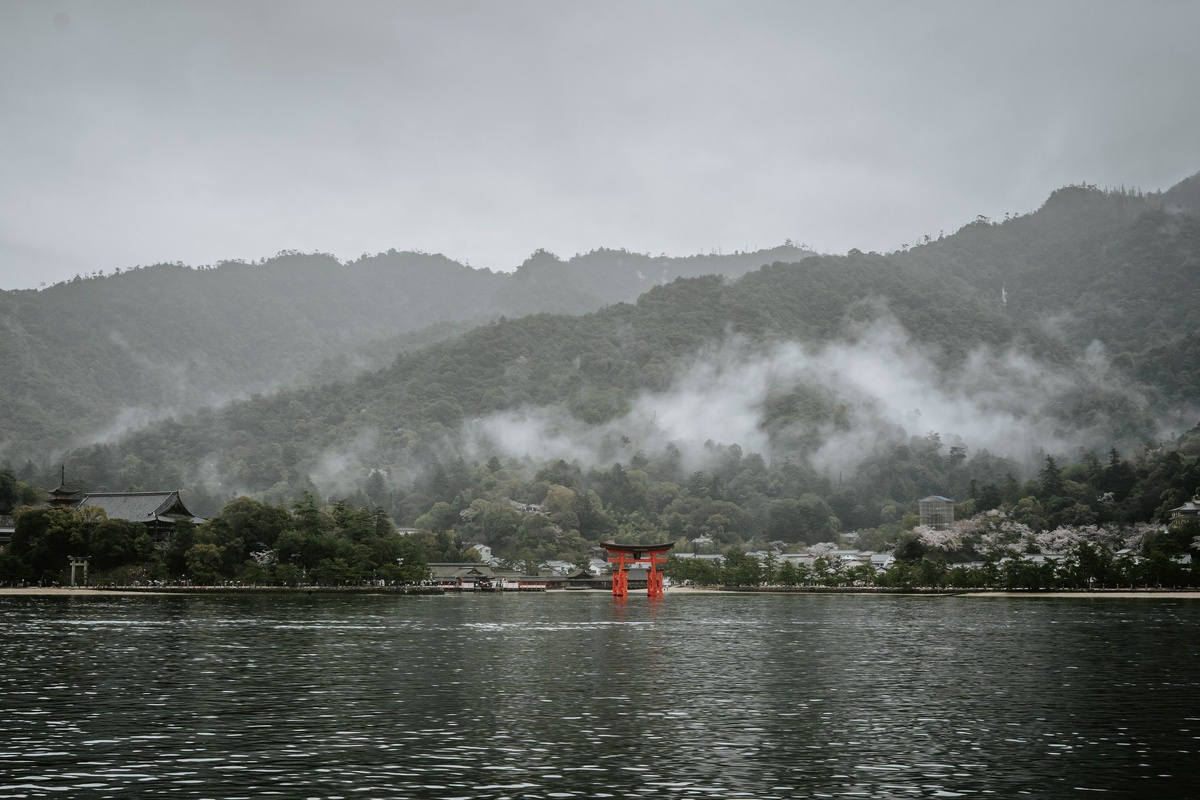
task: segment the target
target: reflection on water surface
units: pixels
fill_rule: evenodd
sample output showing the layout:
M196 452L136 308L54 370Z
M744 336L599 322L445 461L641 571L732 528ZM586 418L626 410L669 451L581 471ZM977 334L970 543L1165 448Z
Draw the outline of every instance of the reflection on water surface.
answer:
M1033 599L816 596L670 596L655 605L640 597L619 605L603 594L423 597L262 597L0 598L0 797L309 797L516 798L629 797L783 798L806 797L1195 797L1200 725L1200 600Z

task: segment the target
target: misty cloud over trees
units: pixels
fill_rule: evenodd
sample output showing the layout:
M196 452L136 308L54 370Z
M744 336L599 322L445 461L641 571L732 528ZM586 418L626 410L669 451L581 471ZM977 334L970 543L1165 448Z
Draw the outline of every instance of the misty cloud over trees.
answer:
M581 557L604 535L636 541L710 539L720 545L822 542L856 529L886 547L908 530L917 499L930 493L953 497L971 514L998 509L1035 532L1065 525L1132 525L1157 520L1197 489L1200 299L1200 226L1194 178L1162 194L1066 186L1034 213L973 221L956 232L887 254L817 255L789 244L770 251L676 259L606 249L564 260L538 251L512 276L471 269L438 256L391 252L343 264L326 255L286 254L259 264L226 263L203 271L169 264L2 295L5 363L3 452L11 476L25 484L52 485L61 454L70 480L84 490L183 489L198 514L214 515L239 494L281 509L343 501L343 527L375 524L349 510L376 509L391 521L450 536L443 549L483 540L508 557ZM211 542L237 564L250 555L219 536Z

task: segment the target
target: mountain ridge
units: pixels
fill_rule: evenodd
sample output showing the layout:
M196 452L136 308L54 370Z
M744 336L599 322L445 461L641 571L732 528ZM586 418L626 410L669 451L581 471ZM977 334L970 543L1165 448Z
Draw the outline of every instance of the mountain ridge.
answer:
M389 366L349 380L282 392L139 431L119 443L75 452L67 461L92 484L132 486L155 475L207 485L218 495L242 491L284 500L328 482L349 491L380 471L403 483L417 474L413 467L495 443L501 423L523 428L528 442L591 427L631 441L608 449L611 457L631 459L646 428L635 416L641 406L676 392L682 377L709 353L735 348L734 362L769 358L779 348L804 343L788 357L802 361L841 347L849 358L883 355L929 372L924 394L970 406L970 381L990 382L991 398L975 411L1008 419L1034 414L1043 446L1064 447L1086 433L1093 448L1132 448L1161 434L1161 420L1196 390L1193 385L1137 384L1133 377L1168 367L1180 355L1170 347L1147 348L1143 332L1171 326L1175 315L1145 300L1155 289L1138 280L1144 258L1176 254L1159 262L1165 277L1186 276L1200 249L1196 218L1169 215L1152 199L1084 189L1069 191L1027 218L969 224L953 235L905 253L809 257L799 262L765 265L736 279L713 276L680 279L642 294L633 304L614 304L578 317L543 313L496 321L396 357ZM895 440L899 429L918 436L924 423L873 414L888 398L862 393L856 401L821 388L819 375L806 374L767 392L752 410L762 418L746 435L768 442L771 458L815 459L844 433L838 418L856 418L880 443ZM1099 268L1123 294L1080 305ZM526 274L560 271L564 263L546 254ZM491 429L472 443L472 419ZM392 509L410 522L423 508ZM1172 424L1188 428L1186 407ZM1130 325L1112 325L1114 307ZM979 441L962 441L974 453ZM1007 280L1017 284L1003 297Z
M543 313L503 316L466 331L455 325L397 352L372 353L373 365L348 375L335 364L323 373L338 379L244 399L147 426L124 437L75 450L65 460L81 485L120 490L163 482L197 486L212 499L240 492L286 501L303 491L360 491L371 476L386 474L393 488L413 480L427 465L471 453L519 456L515 449L544 439L587 457L632 461L641 448L671 448L644 411L693 400L684 390L691 374L712 374L707 385L685 390L710 403L741 402L719 388L732 375L736 380L758 380L752 369L765 365L768 380L735 410L757 421L715 440L721 446L753 443L768 458L809 462L808 482L826 481L831 449L856 430L873 437L875 445L857 445L864 475L908 434L953 436L981 482L1021 471L1013 458L989 456L991 441L953 406L1016 426L1024 415L1033 448L1130 449L1194 424L1198 376L1186 361L1196 339L1189 327L1200 304L1191 278L1200 255L1200 219L1177 204L1168 210L1162 197L1065 186L1037 211L999 222L975 220L951 235L903 252L813 256L728 276L681 277L664 286L646 272L662 268L663 259L611 250L587 255L621 273L624 283L654 283L635 303L611 303L581 316ZM581 275L597 275L582 256L568 261L537 252L503 286L517 308L557 281L561 290L548 305L579 303L588 294ZM943 419L906 418L871 386L841 372L836 357L860 362L893 384L900 397L912 375L924 371L913 405L941 404ZM441 273L436 262L405 264L410 276L432 267L444 291L462 303L487 294L453 263ZM287 256L299 291L341 268L315 257ZM362 310L317 302L289 331L309 331ZM906 481L887 477L880 489L860 486L868 505L901 502ZM390 511L408 523L428 510L418 494L392 502ZM710 270L721 256L665 262L682 272ZM1165 286L1176 292L1177 309L1154 301ZM384 275L390 265L369 259L363 268ZM270 282L245 265L246 281ZM508 437L503 428L522 431L525 445ZM733 269L762 254L738 254ZM169 284L173 269L153 279Z
M131 418L157 418L307 380L303 376L333 359L348 358L367 368L383 363L370 345L449 323L474 322L547 310L577 313L635 297L646 286L622 264L652 264L670 276L695 273L699 264L739 274L765 263L766 255L744 254L696 259L651 257L615 251L598 251L566 261L553 277L537 276L526 264L512 274L473 269L439 255L390 251L343 264L326 254L285 253L262 263L227 262L206 270L165 263L86 280L80 278L38 291L0 291L0 370L7 378L0 386L0 403L9 410L0 421L0 459L45 458ZM588 274L616 263L618 275L610 280L588 280ZM787 248L795 258L807 255L797 248Z

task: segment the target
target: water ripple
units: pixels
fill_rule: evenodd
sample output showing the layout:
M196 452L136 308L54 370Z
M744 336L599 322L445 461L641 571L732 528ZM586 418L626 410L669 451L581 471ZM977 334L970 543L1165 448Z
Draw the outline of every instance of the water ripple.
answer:
M751 800L802 797L1074 797L1099 791L1118 797L1189 798L1197 775L1200 604L1121 600L1031 603L993 600L819 597L670 597L662 604L575 594L428 598L4 598L0 608L0 797L309 797L506 798L691 797Z

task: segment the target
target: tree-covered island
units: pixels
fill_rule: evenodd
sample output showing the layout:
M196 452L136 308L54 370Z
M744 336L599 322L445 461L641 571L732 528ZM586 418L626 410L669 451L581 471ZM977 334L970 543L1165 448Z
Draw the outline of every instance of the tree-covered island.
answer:
M954 506L956 522L936 527L920 524L915 502L883 507L875 526L846 530L840 520L865 512L850 505L851 495L803 479L803 471L788 463L772 469L757 455L729 448L712 471L695 472L682 483L666 480L662 464L646 461L587 471L558 460L530 473L517 462L432 467L423 490L434 500L413 529L399 531L388 512L358 496L323 504L307 492L289 508L242 496L227 503L216 517L199 522L181 518L165 529L106 516L101 508L13 505L37 492L0 470L0 512L16 512L13 538L0 554L0 584L65 583L65 567L71 557L90 559L93 585L179 581L265 586L394 584L428 579L428 563L479 560L480 553L497 554L496 563L534 573L570 565L588 569L601 539L641 543L675 541L667 573L676 582L715 586L842 586L1073 589L1133 587L1192 587L1200 584L1193 556L1200 541L1200 521L1187 488L1200 480L1200 430L1195 432L1168 452L1125 460L1114 449L1105 462L1095 457L1062 468L1049 456L1036 479L982 484L965 476L969 497ZM930 482L953 482L964 467L928 438L910 443L904 468Z
M0 529L12 538L0 554L0 582L63 581L68 558L89 558L92 581L173 580L272 584L418 581L427 563L468 560L476 544L511 566L589 565L598 541L674 542L671 576L704 584L970 585L1043 587L1192 585L1196 518L1187 509L1200 488L1200 175L1161 193L1065 186L1035 212L976 219L950 235L925 236L893 252L819 255L791 243L769 251L681 259L605 249L563 260L539 251L512 276L475 271L436 255L390 252L344 264L324 255L288 253L259 264L229 263L202 270L162 265L0 296L6 335L0 338ZM41 505L60 475L82 493L180 490L198 518L152 529L90 509ZM920 525L919 502L930 495L955 499L952 525Z

